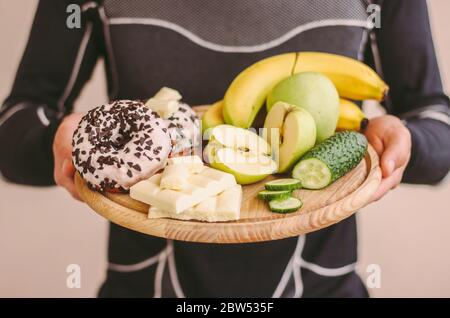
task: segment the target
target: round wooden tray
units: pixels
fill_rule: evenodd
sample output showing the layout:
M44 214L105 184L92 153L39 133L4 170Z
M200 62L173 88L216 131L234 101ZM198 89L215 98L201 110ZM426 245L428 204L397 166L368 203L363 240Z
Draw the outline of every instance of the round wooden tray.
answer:
M292 194L303 201L303 207L297 212L284 215L270 212L267 204L257 198L257 193L264 189L264 183L278 176L271 176L260 182L243 187L243 197L241 209L241 216L240 221L211 223L195 221L185 221L170 219L148 219L147 215L149 206L132 199L126 194L102 193L89 189L83 179L77 173L75 179L76 188L83 200L97 213L114 223L133 230L147 234L170 239L196 242L215 243L242 243L274 240L296 236L321 229L336 223L348 217L369 203L371 197L376 190L381 180L381 171L379 167L378 157L373 148L369 145L368 152L360 164L354 169L328 187L322 190L307 190L301 189L296 191Z

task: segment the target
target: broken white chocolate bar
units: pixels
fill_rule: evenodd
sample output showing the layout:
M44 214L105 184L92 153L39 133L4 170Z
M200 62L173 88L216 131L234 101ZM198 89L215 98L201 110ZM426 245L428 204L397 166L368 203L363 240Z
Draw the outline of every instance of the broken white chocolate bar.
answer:
M182 190L178 191L170 189L161 189L160 184L162 174L157 174L146 180L141 181L130 188L130 196L134 199L158 208L158 209L172 213L180 213L198 204L208 198L214 196L235 185L236 181L233 175L205 166L203 170L197 174L190 174L187 179L187 185Z
M156 207L150 207L148 217L151 218L170 218L184 220L194 220L210 222L219 222L237 220L240 218L240 211L242 196L242 190L241 186L236 184L217 195L206 199L197 205L178 214L168 212L161 210Z
M176 157L168 158L167 160L167 164L170 165L181 165L186 166L187 169L192 173L199 173L203 170L204 166L203 162L199 156L179 156L181 157Z
M157 113L161 117L165 119L169 118L173 114L178 110L179 106L179 102L175 100L163 100L152 98L150 98L146 103L145 105Z
M166 167L162 173L161 178L160 185L161 189L181 190L185 189L188 185L188 178L190 174L188 168L184 165L170 165L166 166Z

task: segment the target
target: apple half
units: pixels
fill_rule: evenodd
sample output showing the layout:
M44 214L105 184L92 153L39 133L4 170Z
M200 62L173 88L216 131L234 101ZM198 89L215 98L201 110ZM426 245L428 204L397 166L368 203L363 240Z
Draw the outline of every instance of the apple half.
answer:
M270 147L266 141L255 133L249 130L228 125L219 125L212 129L210 136L210 140L204 151L205 160L214 168L226 172L233 174L239 184L249 184L257 182L276 172L277 163L271 158Z
M304 154L314 146L316 139L316 125L314 119L310 113L301 107L282 102L277 102L271 108L265 119L264 130L264 139L271 145L274 152L275 159L278 164L278 172L282 173L288 171L300 158Z

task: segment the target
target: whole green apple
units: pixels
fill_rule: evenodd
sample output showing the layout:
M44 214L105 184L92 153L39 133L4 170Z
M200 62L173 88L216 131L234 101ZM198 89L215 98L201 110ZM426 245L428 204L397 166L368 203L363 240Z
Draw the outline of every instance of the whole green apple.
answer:
M280 101L299 106L307 110L313 117L316 124L317 132L317 142L321 142L334 134L339 116L339 95L333 83L325 76L319 73L313 72L303 72L291 76L277 84L267 98L267 108L268 112L276 102Z

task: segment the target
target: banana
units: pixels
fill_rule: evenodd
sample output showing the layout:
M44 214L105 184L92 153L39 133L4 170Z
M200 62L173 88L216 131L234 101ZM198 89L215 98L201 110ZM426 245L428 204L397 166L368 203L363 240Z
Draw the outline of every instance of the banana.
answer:
M373 99L380 101L384 99L388 91L388 87L375 71L365 64L357 60L344 56L326 53L316 52L299 52L293 73L306 72L310 71L315 72L319 72L325 75L334 83L341 97L354 100L360 100Z
M223 109L223 116L226 123L236 126L246 128L251 126L258 112L263 105L267 96L276 84L291 75L303 72L319 72L328 77L336 87L341 98L356 100L374 99L380 101L387 95L388 87L378 75L370 67L359 61L339 55L317 52L301 52L299 53L289 53L273 56L262 60L250 66L239 74L233 81L225 93Z
M253 122L258 112L263 105L268 94L277 83L291 75L296 59L296 53L288 53L270 57L262 60L250 66L240 73L233 81L225 93L223 115L226 123L235 126L245 128L249 128Z
M354 103L348 100L340 98L339 114L339 118L336 130L352 130L359 131L365 129L368 123L368 119L365 116L361 109Z
M220 100L212 105L203 115L202 118L202 131L203 133L209 129L214 127L225 123L224 119L223 118L223 100Z

